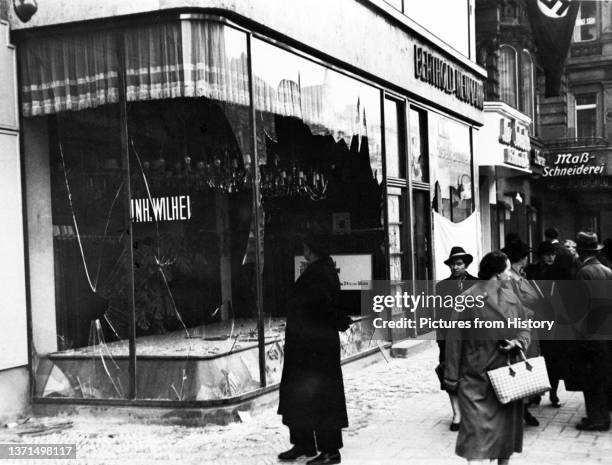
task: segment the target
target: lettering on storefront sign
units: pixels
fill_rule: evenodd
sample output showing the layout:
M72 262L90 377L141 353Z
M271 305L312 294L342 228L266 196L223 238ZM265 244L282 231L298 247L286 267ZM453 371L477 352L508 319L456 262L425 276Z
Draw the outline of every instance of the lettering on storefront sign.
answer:
M458 99L471 105L479 109L483 109L484 99L484 88L483 83L466 74L446 60L434 54L415 44L414 48L415 70L415 77L443 91L448 94L452 94Z
M500 125L499 142L503 145L507 146L504 150L504 162L513 165L523 168L528 168L530 163L529 158L529 152L531 149L528 127L515 120L500 118Z
M133 222L136 223L171 221L183 221L191 219L191 204L189 195L183 195L181 196L157 197L138 199L131 199L130 210L130 214Z
M544 168L543 176L547 177L566 176L593 175L600 175L604 173L605 168L605 164L603 163L599 165L593 164L593 160L596 160L596 156L586 152L579 154L566 153L560 154L556 154L553 163L554 166Z
M537 149L534 149L533 154L533 164L541 167L545 167L546 165L546 158L541 155L541 151Z

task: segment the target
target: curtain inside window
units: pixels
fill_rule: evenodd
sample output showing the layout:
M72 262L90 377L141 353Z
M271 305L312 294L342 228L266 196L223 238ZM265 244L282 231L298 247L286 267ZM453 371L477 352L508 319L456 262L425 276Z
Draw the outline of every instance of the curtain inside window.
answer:
M118 74L119 66L115 36L105 32L93 32L85 34L28 40L20 45L20 56L22 83L21 92L23 114L25 117L50 114L65 111L73 111L91 108L118 101Z
M521 66L522 74L522 80L521 111L528 116L533 119L534 115L534 75L533 62L531 56L527 51L523 51L522 54Z
M507 46L502 46L500 52L499 70L500 78L500 97L502 101L513 107L517 108L516 88L517 90L517 59L515 50Z
M26 41L20 46L22 85L21 91L23 115L27 117L67 111L78 111L118 101L119 65L119 41L124 42L127 101L137 101L184 97L202 97L242 105L249 105L247 60L244 34L215 22L177 22L126 29L123 33L97 32L73 34L68 37L34 38Z

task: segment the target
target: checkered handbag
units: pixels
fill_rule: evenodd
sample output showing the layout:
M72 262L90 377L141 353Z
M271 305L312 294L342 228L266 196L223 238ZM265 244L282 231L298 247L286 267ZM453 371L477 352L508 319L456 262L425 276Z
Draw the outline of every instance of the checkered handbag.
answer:
M503 404L506 404L535 395L541 394L551 389L550 383L544 359L542 356L527 359L522 351L520 351L522 360L516 363L511 364L509 356L507 360L507 365L487 372L488 376L498 400Z

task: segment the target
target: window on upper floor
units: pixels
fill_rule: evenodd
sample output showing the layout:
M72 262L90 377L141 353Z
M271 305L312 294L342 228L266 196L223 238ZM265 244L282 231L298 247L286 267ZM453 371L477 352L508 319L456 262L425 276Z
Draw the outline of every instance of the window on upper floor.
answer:
M519 54L515 48L509 45L501 45L500 50L499 70L500 76L500 100L509 105L517 109L526 115L533 119L535 112L535 68L533 59L531 53L527 50L522 50Z
M597 136L597 95L592 93L590 94L575 95L575 111L576 133L576 138L589 138Z
M534 89L534 63L531 54L526 50L521 51L521 64L520 109L524 114L528 116L533 120L535 112Z
M502 45L500 49L499 71L500 73L500 97L502 101L513 107L517 108L517 53L515 49L508 45Z
M597 5L597 1L581 1L580 8L576 21L573 37L573 42L583 42L597 39L598 35L598 26Z

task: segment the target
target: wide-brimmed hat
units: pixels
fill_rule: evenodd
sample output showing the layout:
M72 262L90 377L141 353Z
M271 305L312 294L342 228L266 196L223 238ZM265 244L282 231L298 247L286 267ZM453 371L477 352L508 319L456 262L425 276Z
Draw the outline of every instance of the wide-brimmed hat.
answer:
M536 254L539 256L556 254L556 250L555 245L548 241L542 241L538 246L536 250Z
M590 232L579 232L576 237L577 250L588 251L598 251L603 249L603 245L599 243L598 238L596 233Z
M501 249L501 253L502 252L507 255L511 263L515 263L528 255L531 249L530 247L519 239L515 241L511 242Z
M450 267L451 262L457 259L463 259L467 267L473 260L473 256L465 251L462 247L456 246L452 247L448 258L443 263Z

